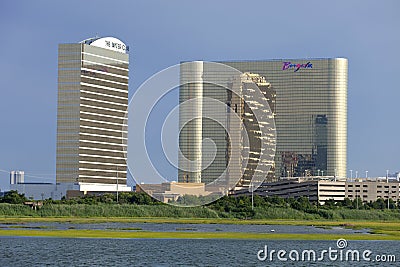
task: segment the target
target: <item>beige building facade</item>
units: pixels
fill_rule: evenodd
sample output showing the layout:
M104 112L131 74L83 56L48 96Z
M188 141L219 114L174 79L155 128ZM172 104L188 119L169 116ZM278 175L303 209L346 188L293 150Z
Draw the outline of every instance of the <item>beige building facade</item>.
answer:
M355 179L357 180L346 182L346 197L347 197L353 200L359 198L364 202L375 201L380 198L386 200L390 198L391 199L396 202L400 200L400 185L399 181L395 180L377 179Z
M129 49L121 40L111 37L87 39L79 43L65 44L59 44L58 65L58 100L56 177L57 183L75 183L116 185L114 190L126 190L127 168L125 157L127 142L127 121L129 66Z

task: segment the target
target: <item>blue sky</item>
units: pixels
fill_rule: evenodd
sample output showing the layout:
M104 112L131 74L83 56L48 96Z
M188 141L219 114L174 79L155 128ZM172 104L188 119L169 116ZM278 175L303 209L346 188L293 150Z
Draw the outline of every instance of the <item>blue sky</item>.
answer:
M328 57L345 57L349 59L348 128L348 169L358 170L360 174L368 170L370 176L384 175L387 168L392 172L400 170L399 78L400 54L399 49L400 1L208 1L43 1L0 1L0 57L0 170L22 169L26 171L28 181L55 181L57 86L57 47L59 43L73 43L97 35L118 37L130 46L130 96L134 93L137 87L153 74L171 65L190 60L217 60ZM8 183L8 174L0 171L0 188L5 188ZM173 175L168 165L160 159L160 168ZM171 102L178 101L172 96L166 99Z

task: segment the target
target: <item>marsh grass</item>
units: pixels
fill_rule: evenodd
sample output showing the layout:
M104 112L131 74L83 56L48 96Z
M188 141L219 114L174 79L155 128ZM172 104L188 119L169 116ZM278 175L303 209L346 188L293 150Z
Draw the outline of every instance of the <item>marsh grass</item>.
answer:
M384 235L349 234L345 235L329 234L291 234L269 233L217 232L164 232L131 231L132 232L120 231L94 230L78 230L74 229L68 230L0 230L0 236L9 236L48 237L71 238L139 238L166 239L170 238L175 239L243 239L274 240L278 239L291 240L336 240L340 238L344 238L347 240L400 240L400 236Z
M47 222L87 223L108 223L112 222L133 223L163 223L186 224L230 224L253 225L296 225L320 227L326 228L335 227L339 227L357 229L370 229L370 234L360 234L340 235L341 238L346 238L350 240L400 240L400 224L397 220L391 221L342 220L268 220L264 219L254 220L223 219L217 218L210 219L188 218L122 218L124 217L105 218L50 217L48 218L34 217L17 217L9 218L0 218L0 224L18 224ZM143 231L138 228L127 228L128 231L121 232L117 229L95 230L80 230L76 229L72 226L67 230L55 230L43 228L37 229L18 227L6 227L9 229L0 229L0 236L42 236L65 237L88 237L117 238L237 238L260 239L269 239L332 240L340 236L336 235L306 234L308 235L296 234L266 233L224 233L221 228L216 228L215 232L211 233L202 233L194 231L158 232L147 232ZM135 234L141 232L140 236Z
M70 205L66 204L48 204L36 211L27 206L16 204L12 204L0 203L0 216L20 216L43 217L58 217L62 216L71 217L161 217L184 218L218 218L219 216L217 212L205 207L182 208L168 205L138 205L124 204L120 205L100 204L93 205L85 204L74 204Z
M209 207L197 207L185 208L166 205L143 205L121 204L122 205L98 203L93 205L87 204L47 204L36 211L27 206L15 204L0 203L0 216L9 217L75 217L86 218L90 217L97 218L101 217L108 218L112 217L153 218L188 218L211 219L248 219L257 220L272 219L295 220L319 220L323 219L336 220L400 220L400 212L396 210L389 211L385 210L367 210L345 209L346 208L332 210L322 209L308 213L287 207L256 207L249 217L240 213L219 211L214 210Z

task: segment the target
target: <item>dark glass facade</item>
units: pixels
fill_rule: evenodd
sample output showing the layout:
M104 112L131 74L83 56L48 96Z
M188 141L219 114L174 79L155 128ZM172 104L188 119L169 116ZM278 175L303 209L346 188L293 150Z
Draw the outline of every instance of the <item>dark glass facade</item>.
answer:
M292 59L282 60L222 62L243 72L256 73L266 78L276 92L275 121L277 136L277 143L275 159L275 176L272 180L282 177L291 177L323 175L346 177L347 151L347 81L348 67L347 59L341 58L331 59Z
M274 117L276 130L276 151L271 171L265 174L265 179L271 181L284 177L291 177L325 175L342 177L346 177L347 151L347 86L348 64L347 59L341 58L334 58L330 59L296 59L252 61L235 61L219 62L232 67L249 76L258 86L267 100ZM258 155L259 139L264 137L257 135L257 128L261 122L253 124L252 114L244 104L239 103L233 104L225 90L214 87L210 91L210 96L216 95L234 109L237 107L248 132L250 148L240 147L235 149L244 150L249 149L254 157L249 156L247 165L243 168L241 181L245 186L258 162ZM222 161L226 161L232 148L229 141L222 141L226 136L222 131L217 131L218 126L202 122L197 124L195 128L190 128L190 124L186 125L193 133L201 131L213 132L217 140L221 139L221 145L216 147L229 152L216 155L216 161L221 161L221 173L223 165ZM194 139L188 139L184 132L180 134L180 145L182 151L196 151L193 149ZM204 181L211 181L216 178L215 174L204 172L196 174ZM193 93L189 86L181 86L180 91L181 103L187 95ZM178 179L183 182L184 173L180 170ZM246 96L246 85L243 84L243 96ZM197 134L196 140L201 140L202 134ZM190 70L185 70L185 76L189 75ZM180 110L185 114L191 110Z

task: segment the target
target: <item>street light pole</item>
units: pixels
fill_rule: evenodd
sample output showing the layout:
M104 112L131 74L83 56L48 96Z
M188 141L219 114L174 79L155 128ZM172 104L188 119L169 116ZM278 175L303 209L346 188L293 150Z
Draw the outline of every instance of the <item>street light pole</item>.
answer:
M250 186L251 184L251 194L252 192L251 196L252 210L254 210L254 196L253 183L251 182Z
M388 211L390 208L389 202L390 198L390 185L389 187L388 196L387 205Z
M358 193L356 188L355 192L356 190L356 199L357 211L358 209Z
M117 182L116 180L117 184L117 188L115 189L117 189L116 196L117 205L119 202L119 187L118 189L119 184L118 177L119 179L118 174L118 166L117 165L116 170L117 168L116 175L117 180L116 178Z

